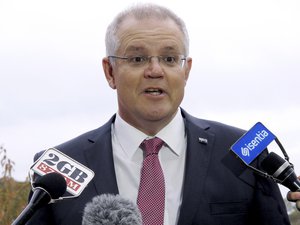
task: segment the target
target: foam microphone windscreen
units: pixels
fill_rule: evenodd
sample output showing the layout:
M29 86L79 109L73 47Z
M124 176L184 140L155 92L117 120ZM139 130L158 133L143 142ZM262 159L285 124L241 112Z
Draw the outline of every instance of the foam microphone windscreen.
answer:
M47 191L50 195L52 199L56 199L62 196L66 191L67 185L65 180L63 176L60 174L53 172L54 173L49 173L43 176L37 178L33 185L36 188L40 187Z
M86 208L85 206L82 225L137 225L142 225L142 221L140 212L136 204L135 204L129 200L122 197L119 195L103 194L93 198L91 202L87 203Z

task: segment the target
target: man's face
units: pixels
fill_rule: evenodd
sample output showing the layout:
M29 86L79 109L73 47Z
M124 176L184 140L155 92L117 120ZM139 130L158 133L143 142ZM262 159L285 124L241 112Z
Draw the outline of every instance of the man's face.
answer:
M143 66L134 66L122 59L115 59L114 64L110 65L107 59L102 60L107 79L111 87L117 90L119 113L124 120L138 129L149 134L153 132L157 132L172 120L184 96L184 90L191 66L191 58L188 58L183 67L177 66L170 67L159 61L157 57L153 57L150 61ZM183 34L172 20L166 20L162 21L153 19L142 20L138 21L132 18L127 18L121 25L117 33L120 41L120 45L116 54L118 56L149 56L184 55Z

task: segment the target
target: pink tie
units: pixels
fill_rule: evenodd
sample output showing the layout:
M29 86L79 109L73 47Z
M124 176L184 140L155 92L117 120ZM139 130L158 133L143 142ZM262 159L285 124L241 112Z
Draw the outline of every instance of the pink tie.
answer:
M137 201L138 206L141 212L143 221L143 225L163 225L164 223L165 192L165 185L163 172L158 158L158 153L164 142L160 138L155 137L155 138L143 141L140 146L145 152L146 156L143 162L143 166L142 166L140 183Z

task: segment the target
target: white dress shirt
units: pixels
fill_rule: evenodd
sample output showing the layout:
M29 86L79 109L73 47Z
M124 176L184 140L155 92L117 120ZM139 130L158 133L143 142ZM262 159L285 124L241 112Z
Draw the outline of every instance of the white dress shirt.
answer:
M166 143L159 152L159 158L164 174L166 191L164 225L175 225L178 219L181 202L184 171L185 166L186 148L187 147L184 122L179 109L172 121L157 134L155 136L160 138ZM126 122L117 114L115 122L112 125L112 143L114 164L115 168L118 187L120 195L136 203L140 179L140 175L143 159L143 150L139 147L143 140L150 137Z

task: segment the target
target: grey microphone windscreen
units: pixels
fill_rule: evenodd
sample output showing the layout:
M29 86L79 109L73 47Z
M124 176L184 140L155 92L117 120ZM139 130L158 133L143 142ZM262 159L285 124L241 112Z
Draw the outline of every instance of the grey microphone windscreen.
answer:
M124 198L119 195L106 194L102 194L93 198L91 202L87 203L84 212L83 216L82 225L138 225L142 225L142 220L140 212L136 204L127 199Z

